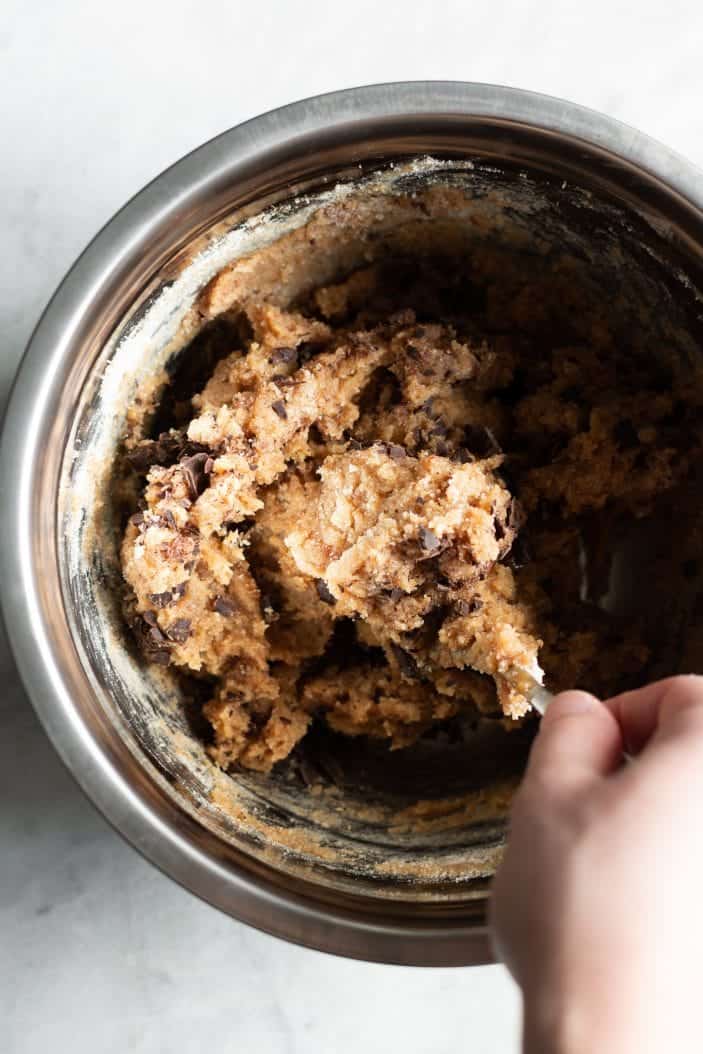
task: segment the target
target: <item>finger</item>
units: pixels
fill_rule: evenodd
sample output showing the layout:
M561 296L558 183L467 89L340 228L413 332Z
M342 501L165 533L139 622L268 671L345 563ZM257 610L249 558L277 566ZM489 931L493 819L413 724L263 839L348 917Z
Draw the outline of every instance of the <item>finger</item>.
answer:
M569 691L556 696L543 717L539 733L533 745L525 779L525 785L537 784L557 793L562 791L571 792L584 785L599 780L616 769L621 762L623 745L618 724L611 712L596 697L580 691Z
M699 708L703 708L703 677L695 675L682 675L655 682L640 689L621 694L605 702L605 706L610 710L619 724L626 750L633 754L639 754L659 729L666 729L665 735L675 735L682 724L686 725L696 718Z

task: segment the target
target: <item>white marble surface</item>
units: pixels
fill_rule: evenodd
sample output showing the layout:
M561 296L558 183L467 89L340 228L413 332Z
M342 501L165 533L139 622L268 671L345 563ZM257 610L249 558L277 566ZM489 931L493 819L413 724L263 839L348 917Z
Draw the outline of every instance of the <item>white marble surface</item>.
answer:
M472 79L513 84L570 98L628 120L703 164L702 6L695 0L632 4L623 0L496 0L482 4L466 0L360 0L343 6L319 0L273 0L260 4L230 0L124 0L112 6L83 0L3 0L0 33L2 163L0 167L0 399L6 388L33 323L58 280L92 234L141 185L177 157L232 124L295 98L352 84L406 78ZM427 971L352 963L302 950L251 931L200 903L147 865L109 829L65 774L39 728L12 671L6 649L0 644L0 995L0 1049L6 1054L44 1054L48 1050L109 1054L192 1054L207 1049L268 1054L374 1054L398 1049L411 1054L509 1054L518 1050L519 1002L502 968Z

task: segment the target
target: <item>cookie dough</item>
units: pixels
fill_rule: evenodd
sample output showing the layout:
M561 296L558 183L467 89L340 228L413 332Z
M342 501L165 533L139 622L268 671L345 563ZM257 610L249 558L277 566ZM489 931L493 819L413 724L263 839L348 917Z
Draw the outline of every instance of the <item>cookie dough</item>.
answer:
M595 691L607 691L643 666L650 651L636 620L620 624L584 595L584 563L595 590L598 545L614 515L639 516L686 475L696 451L685 438L685 391L654 392L641 366L623 386L606 329L577 344L540 347L539 327L549 315L548 294L524 279L501 288L500 274L487 265L483 274L486 295L477 307L468 293L476 288L476 260L472 276L429 263L362 267L340 282L314 290L294 309L253 301L244 310L248 339L219 361L203 389L193 397L191 421L131 447L127 463L143 484L139 506L126 525L122 547L127 613L147 660L198 676L212 687L204 712L213 729L212 758L223 767L238 765L265 772L291 752L315 719L342 733L381 737L394 748L409 745L439 722L477 713L521 719L528 709L517 674L526 669L556 689L584 682ZM413 282L397 281L404 268L415 268Z

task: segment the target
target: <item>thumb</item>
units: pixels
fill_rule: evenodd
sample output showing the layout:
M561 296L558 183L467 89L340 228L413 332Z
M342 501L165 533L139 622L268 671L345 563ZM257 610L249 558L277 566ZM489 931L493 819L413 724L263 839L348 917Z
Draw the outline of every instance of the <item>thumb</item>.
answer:
M571 793L603 778L618 767L622 758L623 744L618 722L608 708L592 695L579 691L569 691L557 695L546 711L538 734L533 744L525 779L525 786L539 787L549 793Z

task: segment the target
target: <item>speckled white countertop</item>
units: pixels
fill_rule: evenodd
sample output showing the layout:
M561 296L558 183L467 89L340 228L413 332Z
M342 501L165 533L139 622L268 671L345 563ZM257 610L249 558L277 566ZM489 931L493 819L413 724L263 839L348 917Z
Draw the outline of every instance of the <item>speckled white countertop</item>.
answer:
M124 0L114 5L77 0L5 0L0 28L0 67L2 71L0 195L0 402L34 322L56 284L87 240L127 198L170 162L230 125L292 99L360 83L400 79L471 79L511 84L560 95L619 116L703 164L703 6L694 0L633 4L620 0L493 0L489 4L466 0L361 0L342 6L318 0L269 0L264 4L231 0ZM235 923L180 889L142 860L107 826L66 775L40 729L16 679L5 645L0 641L0 1048L4 1054L89 1053L194 1054L209 1050L242 1054L387 1054L388 1050L412 1054L514 1054L519 1048L519 1000L503 968L417 970L341 961L285 944Z

